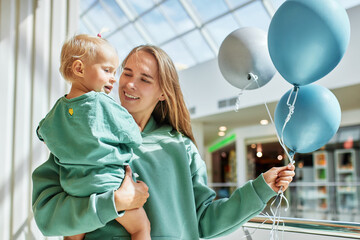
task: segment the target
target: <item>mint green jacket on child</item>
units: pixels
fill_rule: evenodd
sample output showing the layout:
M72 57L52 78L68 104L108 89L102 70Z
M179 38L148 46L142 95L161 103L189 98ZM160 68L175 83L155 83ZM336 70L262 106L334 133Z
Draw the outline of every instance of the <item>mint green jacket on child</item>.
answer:
M49 149L56 157L54 160L59 166L59 177L62 188L69 194L73 196L83 197L88 196L93 193L102 193L111 190L115 190L119 188L125 173L124 165L128 165L133 155L132 148L140 145L142 140L139 129L133 118L124 107L118 104L110 97L104 93L92 91L75 98L68 99L64 96L57 101L54 106L46 116L40 123L37 129L38 137L43 140Z
M150 119L142 133L143 140L142 145L134 150L134 158L130 164L133 171L139 174L139 179L148 184L150 196L144 207L151 224L151 239L156 240L193 240L201 238L212 238L229 234L263 210L269 200L277 194L267 185L262 175L233 192L229 198L214 200L216 196L214 191L207 186L207 177L205 164L192 141L175 131L168 125L158 126L153 118ZM72 235L87 232L85 239L130 239L129 233L120 225L114 219L120 216L116 210L114 200L114 190L81 198L70 197L63 190L59 182L59 166L55 157L52 153L48 160L33 172L33 210L35 219L40 230L45 236L66 235Z

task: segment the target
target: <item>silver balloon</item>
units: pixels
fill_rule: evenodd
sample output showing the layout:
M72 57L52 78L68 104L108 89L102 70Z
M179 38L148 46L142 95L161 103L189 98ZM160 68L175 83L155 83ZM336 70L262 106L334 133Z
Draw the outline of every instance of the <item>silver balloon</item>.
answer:
M238 88L243 89L255 89L261 87L270 81L275 74L276 70L269 55L267 44L267 33L260 29L251 27L244 27L236 30L231 33L225 38L220 47L218 57L218 62L220 70L223 76L229 83ZM255 81L257 76L257 84Z

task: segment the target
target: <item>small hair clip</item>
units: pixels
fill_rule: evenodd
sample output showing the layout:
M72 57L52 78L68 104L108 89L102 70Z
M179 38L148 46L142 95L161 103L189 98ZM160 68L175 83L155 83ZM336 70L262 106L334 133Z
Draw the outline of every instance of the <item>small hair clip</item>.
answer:
M97 33L97 37L101 37L100 38L102 37L101 34L110 30L107 28L102 28L98 34Z

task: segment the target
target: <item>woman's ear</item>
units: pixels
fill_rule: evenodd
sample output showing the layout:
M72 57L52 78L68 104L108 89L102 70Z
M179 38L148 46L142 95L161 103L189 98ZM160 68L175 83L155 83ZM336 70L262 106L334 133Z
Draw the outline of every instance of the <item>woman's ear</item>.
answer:
M159 98L159 101L164 101L165 99L165 97L163 93L162 93Z
M83 77L84 73L84 65L82 61L81 60L77 60L73 62L72 66L72 70L75 75L75 76L82 77Z

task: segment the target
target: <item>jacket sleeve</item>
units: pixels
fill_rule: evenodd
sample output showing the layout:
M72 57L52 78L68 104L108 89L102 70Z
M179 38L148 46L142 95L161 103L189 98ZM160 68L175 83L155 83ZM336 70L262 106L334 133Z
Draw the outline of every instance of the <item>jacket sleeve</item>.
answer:
M191 165L193 188L196 206L197 215L199 230L199 234L201 238L213 238L223 236L229 234L237 229L252 218L260 213L265 207L267 202L276 194L266 183L262 175L252 181L248 182L243 186L234 191L232 195L228 198L219 199L214 201L216 195L214 191L207 186L207 176L205 163L201 158L195 146L191 143L188 149L188 153L191 158Z
M114 219L119 216L116 210L114 200L114 192L111 191L100 194L93 194L89 197L84 197L80 198L69 195L61 188L59 177L59 167L54 160L55 156L51 153L49 159L35 170L32 175L33 184L32 205L35 220L40 231L46 236L68 236L92 231L103 226L109 221Z

